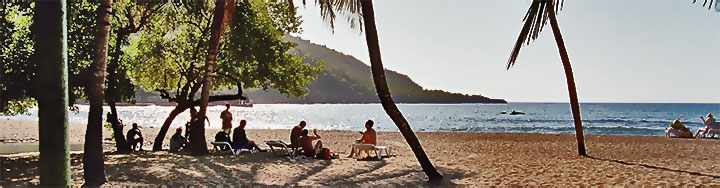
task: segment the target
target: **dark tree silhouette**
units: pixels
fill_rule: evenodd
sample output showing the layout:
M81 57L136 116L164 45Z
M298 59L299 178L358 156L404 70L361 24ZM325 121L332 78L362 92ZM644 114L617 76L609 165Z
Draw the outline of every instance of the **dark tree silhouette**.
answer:
M562 6L562 2L559 3L558 0L534 0L528 10L524 19L525 22L521 30L521 31L506 67L508 69L514 65L520 52L520 48L525 44L529 44L530 40L535 40L548 20L550 21L554 36L564 68L568 89L572 114L573 116L577 142L578 146L578 155L587 156L585 147L583 130L577 93L571 66L564 42L557 23L556 14L557 9Z
M372 73L373 78L378 95L384 109L396 125L410 146L424 171L431 181L437 181L441 180L443 176L437 171L425 153L420 143L409 124L393 101L388 87L382 62L375 22L373 6L371 0L361 0L362 10L362 14L365 25L366 39L370 57Z
M39 137L40 187L70 187L70 160L68 140L68 121L67 117L68 103L68 79L67 74L68 61L66 5L66 0L58 1L38 1L35 5L34 23L31 27L31 31L35 36L35 53L31 60L38 65L40 75L36 83L37 93L35 95L38 101Z

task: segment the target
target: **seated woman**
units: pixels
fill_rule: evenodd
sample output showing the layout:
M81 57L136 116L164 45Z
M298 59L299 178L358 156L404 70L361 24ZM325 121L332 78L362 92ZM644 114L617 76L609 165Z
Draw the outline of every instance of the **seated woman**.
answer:
M305 129L304 129L298 141L298 149L299 149L303 150L301 154L307 157L315 157L319 149L323 148L322 146L322 142L318 139L322 138L314 131L315 136L309 136L309 131ZM314 140L318 140L316 144L313 147L312 141Z
M707 119L703 118L702 116L700 117L702 121L705 126L704 128L700 128L695 134L694 136L697 137L701 133L704 135L707 131L711 129L710 124L716 122L716 119L714 118L712 113L708 113L707 115Z
M671 123L667 129L666 127L665 135L666 133L666 137L672 137L689 138L692 138L692 135L689 129L684 126L679 120L675 120L672 124Z

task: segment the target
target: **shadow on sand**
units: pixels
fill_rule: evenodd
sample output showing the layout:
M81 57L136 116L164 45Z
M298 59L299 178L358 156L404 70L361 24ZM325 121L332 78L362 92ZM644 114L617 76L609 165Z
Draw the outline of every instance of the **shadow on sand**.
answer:
M181 153L159 152L146 151L126 154L105 153L107 179L111 182L104 185L158 185L179 186L192 185L215 186L237 185L248 186L310 185L336 186L341 185L351 186L368 185L399 186L407 185L426 186L454 186L453 179L471 176L465 172L452 169L437 169L446 177L440 182L426 182L427 178L419 166L402 166L389 161L372 158L366 158L358 160L344 159L325 160L307 159L296 160L283 156L277 156L271 153L260 153L235 155L221 154L214 153L206 156L189 156ZM38 155L29 155L20 157L0 157L1 166L0 179L0 186L36 186L39 173ZM74 185L82 180L82 154L71 154L71 161ZM262 183L269 179L282 179L281 183ZM277 170L278 174L263 175L267 170ZM294 170L299 173L288 174L289 170ZM347 163L352 163L353 168L347 168Z
M657 166L645 164L633 163L620 160L612 159L607 159L589 156L587 156L587 158L595 160L599 160L604 161L618 163L618 164L634 166L639 166L652 169L662 170L666 171L682 173L686 173L691 175L708 177L718 179L720 179L720 176L708 174L706 174L698 172L688 171L676 169L672 169L664 167Z

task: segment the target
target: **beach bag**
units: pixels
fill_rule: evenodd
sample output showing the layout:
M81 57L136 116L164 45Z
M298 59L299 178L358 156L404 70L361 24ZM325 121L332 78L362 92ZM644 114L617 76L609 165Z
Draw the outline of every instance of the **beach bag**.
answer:
M321 148L316 155L315 158L318 159L330 160L331 159L330 154L330 149L326 148Z

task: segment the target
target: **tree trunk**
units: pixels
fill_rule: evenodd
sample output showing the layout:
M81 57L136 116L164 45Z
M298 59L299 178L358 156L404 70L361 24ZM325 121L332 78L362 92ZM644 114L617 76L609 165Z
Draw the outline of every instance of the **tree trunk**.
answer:
M205 69L199 114L199 117L205 117L208 103L210 90L212 89L211 82L215 65L220 42L226 21L226 6L233 6L234 4L232 0L224 1L226 0L216 0L213 21L211 27L211 37L209 41L208 55L206 60ZM200 120L193 120L191 126L191 138L190 142L193 155L204 155L208 153L207 146L204 136L204 123L203 118L197 118Z
M178 115L183 112L188 108L184 107L181 107L179 104L175 109L174 108L164 122L161 128L154 141L153 147L153 151L158 151L162 150L163 142L167 133L168 130L171 124L176 117Z
M407 121L392 100L385 76L384 68L382 64L377 32L374 17L374 12L372 2L371 0L365 0L360 2L362 3L362 15L364 20L366 32L366 38L371 62L371 66L373 78L378 95L384 109L399 129L411 148L419 162L423 170L432 182L441 180L443 176L437 171L425 153L419 141Z
M121 55L121 47L122 43L126 38L126 34L118 31L115 43L116 43L115 47L113 50L113 56L112 61L109 62L108 67L108 86L106 92L107 95L106 100L111 111L110 115L107 118L113 129L113 133L116 144L116 148L119 153L130 153L131 151L130 147L126 140L124 135L123 128L120 124L118 118L119 114L117 113L116 106L116 100L115 102L117 91L116 87L117 83L116 76L117 75L116 71L119 66L119 59Z
M555 40L557 44L563 65L566 76L567 85L570 99L571 109L573 117L578 147L578 154L583 156L587 156L585 147L583 129L581 119L580 108L575 84L572 70L571 65L569 59L559 27L557 22L553 6L549 6L549 12L548 14L553 32Z
M110 18L111 4L110 0L103 0L96 11L97 30L95 34L94 47L95 45L93 62L90 68L91 77L89 79L90 84L87 87L89 102L88 122L86 131L83 158L83 163L85 186L96 187L102 185L106 181L105 176L102 141L103 100L104 98L105 73L107 60L107 54L110 25Z
M69 187L71 178L70 164L67 109L68 110L68 71L67 23L66 0L57 1L40 1L36 2L33 28L35 36L35 52L33 60L39 65L39 76L36 83L36 88L40 91L34 94L38 100L39 140L39 170L41 187Z

